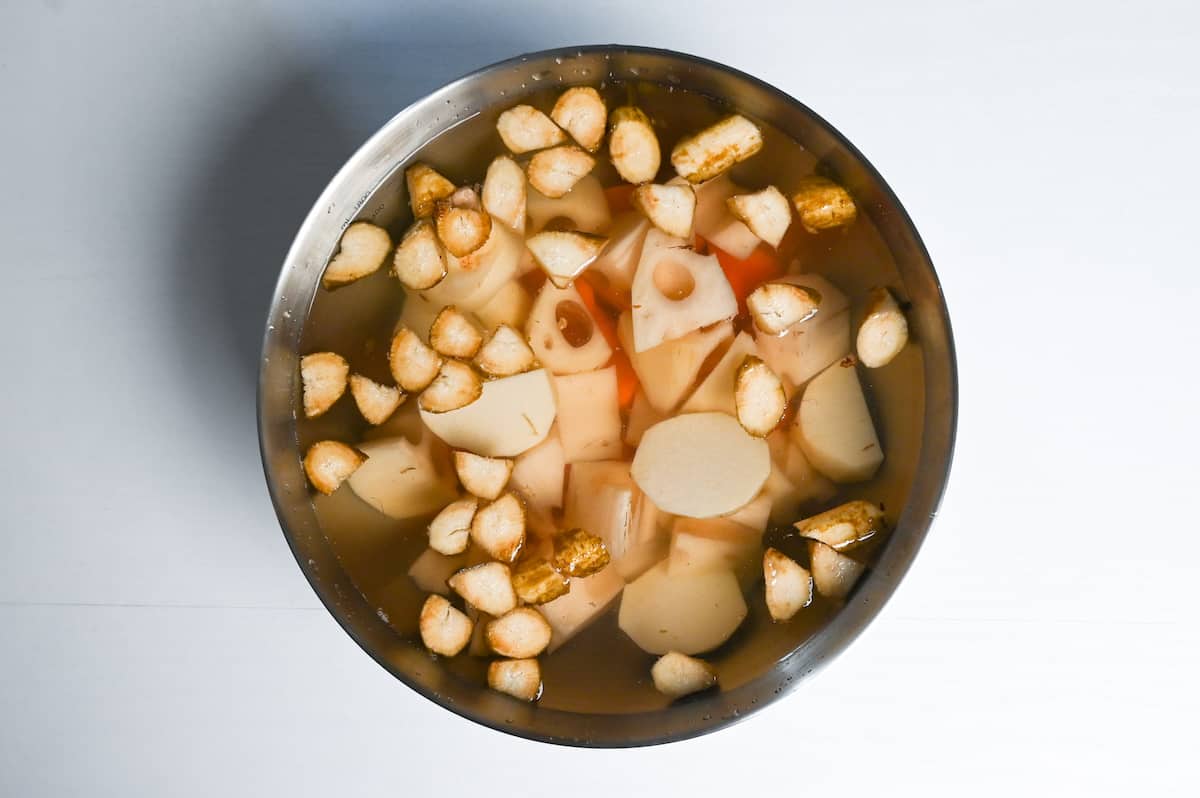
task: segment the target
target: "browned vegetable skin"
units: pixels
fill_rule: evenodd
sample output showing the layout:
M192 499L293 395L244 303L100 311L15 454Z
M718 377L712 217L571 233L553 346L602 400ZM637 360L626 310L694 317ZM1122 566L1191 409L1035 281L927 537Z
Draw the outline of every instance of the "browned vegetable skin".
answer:
M657 176L661 162L661 154L658 140L650 120L640 108L630 106L616 108L610 115L609 149L611 159L621 178L630 183L638 184L651 181Z
M398 387L383 385L359 374L352 374L349 379L350 391L360 413L368 423L377 426L386 422L394 413L407 397Z
M353 282L378 270L385 260L391 249L391 241L387 231L371 223L359 221L352 224L345 230L341 239L339 249L329 263L322 278L322 286L328 290Z
M331 494L368 459L363 453L341 442L325 440L315 443L308 450L304 459L305 472L311 484L320 492L327 495Z
M555 538L553 564L556 570L569 577L586 577L598 572L610 563L610 555L603 541L598 536L579 528L566 531Z
M346 390L349 365L343 357L331 352L320 352L302 356L300 363L300 371L302 387L302 400L304 413L307 418L315 418L329 410L343 394Z
M433 212L435 202L452 195L456 188L452 182L428 165L420 162L411 166L406 170L405 175L410 205L414 218L421 219L429 217Z
M857 210L853 199L843 187L826 178L814 175L802 179L793 194L792 201L801 223L806 230L811 233L851 224L856 218Z

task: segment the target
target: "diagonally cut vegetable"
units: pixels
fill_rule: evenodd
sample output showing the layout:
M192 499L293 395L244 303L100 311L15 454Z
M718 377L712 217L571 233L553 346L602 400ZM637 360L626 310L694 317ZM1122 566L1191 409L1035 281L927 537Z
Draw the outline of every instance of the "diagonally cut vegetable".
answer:
M322 286L328 290L353 282L378 270L385 260L391 249L391 241L387 232L378 226L365 222L356 222L347 227L341 238L339 249L327 266L322 279Z
M598 149L605 133L607 118L607 106L595 88L583 86L569 88L559 97L550 115L552 120L571 135L579 145L592 152Z
M433 287L445 277L447 272L446 257L433 225L427 219L420 219L406 232L396 250L393 259L393 273L405 287L414 290L423 290Z
M522 495L530 507L542 510L560 507L563 502L564 475L566 466L563 449L556 431L552 431L541 443L517 457L510 480L513 489Z
M485 244L477 250L462 258L451 255L447 256L447 276L434 287L423 292L423 296L439 310L443 305L452 304L464 311L473 311L487 303L510 281L516 277L524 249L524 241L516 232L502 224L492 225L491 232Z
M618 324L618 334L623 349L629 356L647 400L655 412L664 415L672 411L692 388L701 369L712 353L732 336L732 323L721 322L640 352L634 350L632 313L626 312L620 317ZM729 382L729 414L733 413L732 401L733 379L731 375Z
M487 678L489 687L498 692L506 694L519 700L530 702L536 701L540 696L542 688L542 678L539 664L536 659L510 659L493 661L489 664Z
M572 579L570 583L570 593L540 606L540 610L552 627L553 633L548 651L552 653L582 631L597 618L604 613L625 586L625 582L615 568L606 568L591 577Z
M659 171L661 160L660 146L650 120L641 109L631 106L623 106L614 110L610 116L609 150L612 161L622 179L630 183L639 184L653 180Z
M721 120L700 132L677 143L671 153L671 161L679 175L694 183L698 183L711 179L758 152L763 146L762 132L754 123L740 115L732 115Z
M718 362L681 407L682 413L717 411L736 416L735 392L738 369L748 356L758 356L754 338L747 333L740 332Z
M736 511L755 497L770 473L771 461L766 441L748 435L734 419L722 413L697 413L678 416L659 423L645 433L632 463L631 473L638 486L662 511L698 518L708 518Z
M657 526L658 509L641 494L632 480L627 462L621 461L594 461L571 465L563 522L567 527L581 527L601 537L612 559L613 565L627 581L638 576L664 556L666 541Z
M749 227L754 234L774 248L778 248L791 223L791 211L787 198L774 186L769 186L758 192L732 196L727 201L730 212Z
M453 305L447 305L439 312L430 328L429 341L432 348L443 356L457 358L470 358L474 356L482 344L483 335L471 320Z
M720 518L742 525L761 535L766 529L770 520L772 498L761 491L756 498L737 510Z
M470 533L471 539L495 559L504 562L512 562L520 552L525 540L526 520L525 507L517 496L510 492L478 510L473 518Z
M670 550L667 562L668 574L674 576L689 570L712 570L733 571L742 590L747 590L754 585L761 574L762 533L725 518L706 519L676 518L672 528Z
M555 395L548 372L540 369L485 382L480 398L462 409L440 414L421 412L421 418L433 433L450 446L492 457L513 457L535 446L546 437L557 414Z
M451 196L456 190L454 184L431 167L423 163L415 163L406 170L405 175L410 204L414 218L423 219L432 215L435 202Z
M539 110L528 105L518 105L502 113L497 120L497 130L505 146L516 155L553 146L562 143L566 137L562 130L545 114Z
M476 356L475 363L484 373L492 377L507 377L529 370L535 364L535 357L524 336L506 324L498 326Z
M481 199L483 208L497 220L519 233L523 233L525 228L527 199L526 180L524 170L510 156L502 155L494 159L489 166L482 186Z
M684 241L669 236L656 229L647 232L632 288L632 315L635 351L642 352L666 341L676 339L702 327L731 318L737 313L737 302L715 256L703 256L687 248Z
M595 260L603 249L607 241L605 237L574 231L543 231L532 236L525 243L537 262L556 286L565 287Z
M421 609L419 619L419 631L424 645L431 651L442 656L453 657L462 651L471 639L473 623L467 615L451 605L444 597L434 594L428 597Z
M589 174L579 180L567 194L559 198L549 198L535 190L529 191L527 201L528 225L530 232L539 232L548 227L559 230L573 230L593 234L605 234L611 223L611 216L602 184L594 175Z
M453 555L465 552L470 542L470 527L478 507L478 499L473 496L467 496L450 503L438 513L428 526L429 547L442 555Z
M489 562L462 569L451 576L448 580L449 587L479 610L493 616L502 616L516 607L516 596L511 583L511 574L508 566L499 562Z
M572 578L584 578L594 575L609 565L611 561L611 557L602 539L597 535L584 529L576 528L565 531L554 539L554 553L551 562L557 572Z
M455 451L453 456L455 469L459 479L465 489L474 496L489 500L497 499L507 484L514 468L514 462L510 459L485 457L465 451Z
M760 240L749 227L730 212L727 202L729 198L744 192L743 188L735 183L725 174L695 187L697 202L694 218L695 233L738 260L747 260L760 244Z
M349 370L349 365L343 357L331 352L319 352L303 356L300 361L300 371L302 387L304 415L308 418L315 418L325 413L345 392Z
M594 370L606 364L612 356L613 350L597 327L595 319L587 309L581 296L574 286L559 288L548 282L540 290L531 310L526 328L529 343L536 357L554 374L568 374Z
M826 545L817 541L809 541L809 552L813 579L817 592L830 599L844 599L850 592L865 569L864 565Z
M380 425L387 421L407 397L398 387L379 384L360 374L352 374L349 380L350 390L360 414L372 425Z
M625 587L619 613L619 627L643 650L655 654L664 654L672 650L687 654L696 654L712 650L726 641L746 617L747 607L737 580L730 570L689 569L675 574L668 573L667 563L661 563Z
M528 291L516 280L510 280L502 286L492 298L475 310L475 315L486 329L494 329L502 324L517 328L523 328L528 317L533 301Z
M418 404L422 413L438 414L460 409L476 401L482 394L482 382L479 375L469 365L453 359L444 359L437 375L418 397Z
M845 295L828 281L815 274L785 276L776 280L812 289L821 296L820 308L814 317L790 328L781 336L755 334L760 356L784 381L790 393L831 364L840 360L850 352L850 327L849 304Z
M843 187L825 178L814 175L801 180L792 198L797 214L804 228L810 233L816 233L820 231L850 224L856 219L857 211L853 199Z
M885 288L880 287L872 290L868 297L864 318L857 333L856 346L859 359L867 368L879 368L892 361L908 342L908 327L906 318L890 292Z
M442 365L442 358L432 349L426 345L416 333L405 327L400 327L395 332L389 350L389 365L392 376L402 389L410 393L423 390L433 381Z
M735 380L735 403L737 419L746 432L757 437L765 438L779 423L787 408L787 397L782 383L777 375L759 358L753 355L747 355L738 369Z
M817 540L837 550L850 548L877 535L887 531L882 510L875 504L861 500L854 500L795 523L795 527L801 537Z
M480 249L491 235L492 219L490 215L480 210L468 207L456 207L444 199L434 204L434 222L438 237L448 252L458 258L462 258Z
M530 160L527 167L527 178L530 185L536 190L545 196L553 199L560 198L572 190L578 181L591 172L595 165L595 159L579 147L572 145L562 145L538 152Z
M654 226L668 235L683 239L691 238L696 201L695 192L688 183L655 184L649 183L638 186L633 193L632 201L635 208L645 215Z
M531 608L519 607L487 624L486 631L487 642L495 653L505 657L518 658L536 657L548 646L552 633L552 629L541 613Z
M569 463L610 459L621 453L621 427L616 370L612 366L600 370L553 377L558 410L558 432L563 448L565 460Z
M610 288L619 293L626 294L630 291L646 233L650 226L649 221L639 212L627 212L614 219L609 235L609 242L588 270L589 275L600 274L606 279Z
M762 569L765 582L765 595L768 611L775 622L790 620L797 612L810 604L812 599L812 578L809 572L787 556L773 548L767 548L762 559Z
M535 605L545 604L567 594L570 590L570 580L558 572L545 557L533 556L520 558L514 566L512 580L514 589L519 599L525 603Z
M321 493L329 495L336 491L341 484L358 470L368 458L366 454L338 441L325 440L315 443L307 451L303 464L309 482Z
M417 558L409 569L408 574L419 591L448 595L449 591L447 579L467 564L467 554L462 554L449 556L441 554L432 548L428 548Z
M848 483L866 481L874 475L883 461L884 455L851 357L827 368L807 385L802 396L796 420L796 437L808 460L823 474L836 482Z
M779 335L785 333L789 328L808 320L816 315L819 309L821 300L820 294L814 289L789 283L777 282L763 284L754 290L747 298L747 306L756 328L767 335Z
M674 699L711 688L717 684L717 674L714 668L702 660L691 657L676 651L672 651L665 654L656 661L651 670L652 681L658 691Z
M637 447L646 429L665 419L665 414L659 413L650 403L644 391L640 387L636 393L631 407L625 429L624 440L629 447Z
M381 513L398 520L423 516L435 512L458 497L449 465L434 454L432 437L427 436L416 444L403 437L386 438L362 442L360 448L369 459L349 479L348 484L358 497Z

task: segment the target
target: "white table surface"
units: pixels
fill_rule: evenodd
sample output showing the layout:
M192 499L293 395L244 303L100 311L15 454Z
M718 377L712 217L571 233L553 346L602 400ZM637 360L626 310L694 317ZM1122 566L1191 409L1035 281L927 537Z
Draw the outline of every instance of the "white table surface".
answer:
M1200 635L1196 606L1200 529L1193 503L1197 482L1197 352L1200 70L1193 2L757 2L507 3L488 13L462 3L93 2L49 0L0 7L0 229L4 250L0 288L0 506L0 796L463 795L829 795L1193 794ZM303 214L340 163L390 114L451 77L517 52L605 40L694 51L756 74L809 103L863 149L901 197L925 238L945 286L959 344L962 404L956 463L943 510L910 576L872 627L834 666L748 722L695 741L647 750L596 752L552 748L507 737L462 721L411 693L362 653L318 604L285 546L260 478L252 390L260 327L279 262Z

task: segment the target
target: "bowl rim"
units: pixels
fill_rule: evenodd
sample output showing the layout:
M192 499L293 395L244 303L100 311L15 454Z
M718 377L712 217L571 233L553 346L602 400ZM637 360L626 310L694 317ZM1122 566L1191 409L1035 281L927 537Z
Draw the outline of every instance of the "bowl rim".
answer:
M256 403L259 446L264 476L280 528L302 573L326 610L353 641L378 664L420 696L458 716L495 731L525 739L570 747L599 748L632 748L684 741L730 727L793 692L806 680L846 650L878 616L903 579L926 538L948 486L957 436L959 391L956 349L951 322L941 282L923 239L907 211L882 175L857 147L825 119L796 98L769 83L736 68L700 56L662 48L615 44L591 44L559 47L517 55L471 71L414 100L387 120L351 155L328 182L299 227L285 257L271 299L263 340ZM306 562L287 518L283 501L269 455L270 433L265 415L264 398L268 389L266 362L273 342L282 334L270 322L284 298L285 283L306 233L326 211L328 195L358 167L376 143L422 107L491 72L517 67L530 61L618 52L670 58L723 72L799 109L860 164L863 170L895 208L937 291L938 320L945 332L948 392L944 398L947 423L943 465L939 471L928 475L922 471L924 455L920 453L911 493L920 479L933 479L936 483L928 498L929 513L911 533L911 545L890 570L893 576L868 609L862 604L844 606L822 629L845 625L844 633L836 636L799 678L789 678L781 688L746 711L712 718L682 731L627 738L562 737L501 723L440 696L390 664L328 599L310 562ZM820 636L819 630L775 663L776 667L795 656ZM656 714L660 711L616 716L630 718ZM924 428L919 451L927 445ZM856 606L858 617L847 618Z

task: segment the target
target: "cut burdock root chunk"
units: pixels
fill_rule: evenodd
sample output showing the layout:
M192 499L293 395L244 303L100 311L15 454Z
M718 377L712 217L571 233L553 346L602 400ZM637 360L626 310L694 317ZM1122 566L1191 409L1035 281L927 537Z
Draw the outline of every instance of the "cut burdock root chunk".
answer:
M470 528L478 507L478 500L472 496L468 496L450 503L430 522L428 529L429 544L432 549L444 555L455 555L465 551L470 541Z
M329 262L322 279L322 286L328 290L353 282L378 270L385 260L391 248L391 239L385 230L375 225L365 222L355 222L346 229L342 236L338 252Z
M465 489L475 496L489 500L494 500L499 496L508 482L515 464L511 459L485 457L464 451L454 451L454 464L460 481Z
M516 659L514 660L500 660L490 663L488 670L488 685L492 689L521 700L531 702L537 700L542 690L542 681L540 667L536 659Z
M810 573L793 560L774 548L768 548L763 555L763 571L765 582L765 596L767 606L773 621L785 621L791 618L801 609L809 605L812 599L812 579Z
M484 210L509 227L519 232L524 232L525 227L527 196L525 173L517 162L508 156L499 156L489 165L482 187L482 203Z
M747 307L757 329L769 335L781 335L794 325L812 318L818 311L821 300L820 294L813 289L802 286L784 283L766 283L755 289L747 298Z
M674 148L671 155L671 161L678 174L693 183L699 183L715 177L758 152L763 146L762 134L758 126L743 116L734 115L725 118L695 135L680 141Z
M749 354L742 362L735 379L735 404L738 421L747 432L755 437L765 437L777 426L787 407L787 399L783 384L777 375L758 357Z
M554 542L553 564L556 570L567 576L582 578L597 573L610 563L610 555L602 539L584 529L571 529L558 536Z
M568 578L557 572L548 560L542 557L522 558L514 567L512 578L513 586L518 597L527 604L538 605L547 603L566 594L571 590Z
M593 87L574 87L567 90L560 96L550 114L553 121L566 131L583 147L592 153L597 150L603 138L607 120L607 107L599 93Z
M405 175L411 209L414 217L420 219L431 216L436 202L452 195L456 189L453 183L425 163L417 163L407 169Z
M549 644L553 630L542 614L533 608L518 608L488 623L486 630L486 640L493 650L501 656L515 658L526 658L537 657Z
M360 414L372 425L380 425L388 420L407 397L398 387L379 384L362 375L354 374L349 379L350 390Z
M859 361L869 368L877 368L885 365L898 355L908 341L908 325L904 314L889 291L883 287L873 289L868 297L865 317L859 328L856 345Z
M462 651L470 641L474 625L467 615L450 604L448 600L434 593L423 604L419 618L419 629L422 641L427 648L434 653L452 658Z
M317 490L326 495L331 494L367 460L366 456L361 452L343 443L328 440L315 443L308 450L304 459L304 469L310 482Z
M434 219L438 236L447 251L458 258L463 258L481 248L488 239L491 232L491 216L481 210L468 207L457 207L444 199L435 204Z
M530 105L519 105L502 113L497 120L497 130L505 146L514 153L519 154L554 146L563 142L566 137L564 133L547 115Z
M482 333L470 319L452 305L447 305L439 312L430 328L429 340L433 349L444 356L459 358L471 358L477 353L482 343L483 337Z
M393 260L393 273L405 287L414 290L425 290L438 284L447 274L446 257L433 226L428 220L421 219L417 221L405 234L397 248Z
M597 258L608 241L605 237L573 231L544 231L529 238L526 244L534 258L555 285L562 288L568 285Z
M641 109L631 106L624 106L613 110L610 120L609 148L611 159L622 179L630 183L638 184L651 181L656 177L662 161L659 143L650 120Z
M471 538L491 556L503 562L512 562L520 552L525 539L526 521L526 513L524 505L516 495L509 492L476 512L471 527Z
M528 164L527 173L529 184L546 197L553 199L564 197L576 184L595 167L595 159L582 149L573 145L564 145L545 150L534 155Z
M493 377L503 377L518 374L528 370L534 366L534 354L522 334L506 324L499 325L487 341L480 349L475 359L476 365L486 374Z
M502 616L516 607L516 598L511 581L511 572L506 564L495 562L489 562L460 570L446 580L450 588L479 610L493 616Z
M837 550L849 548L887 531L883 513L879 506L863 500L854 500L795 523L795 527L801 537L818 541Z
M759 192L732 196L727 201L727 206L733 215L748 226L755 235L773 247L778 247L790 225L791 219L791 211L787 198L774 186L769 186Z
M656 689L671 698L677 698L711 688L717 683L717 674L714 668L704 661L676 651L672 651L665 654L657 660L651 670L652 679Z
M647 184L639 186L635 189L632 198L633 205L645 215L655 227L672 236L685 239L691 237L696 201L695 192L689 184Z
M331 352L320 352L301 357L300 365L304 413L307 418L315 418L325 413L346 391L349 368L347 361L339 355Z
M843 599L849 594L865 569L864 565L818 541L810 540L809 545L810 562L814 584L818 593L825 597L833 599Z
M389 365L392 376L404 391L412 393L425 389L436 377L442 364L442 357L422 341L421 337L406 327L400 327L394 334L389 351Z
M857 213L854 201L844 188L831 180L818 176L812 176L802 179L792 197L792 201L802 225L808 232L813 233L840 226L848 225L854 221Z
M442 362L440 370L433 380L420 395L418 401L420 409L429 413L444 413L462 408L477 400L482 395L482 382L480 376L468 364L455 360L447 359Z

